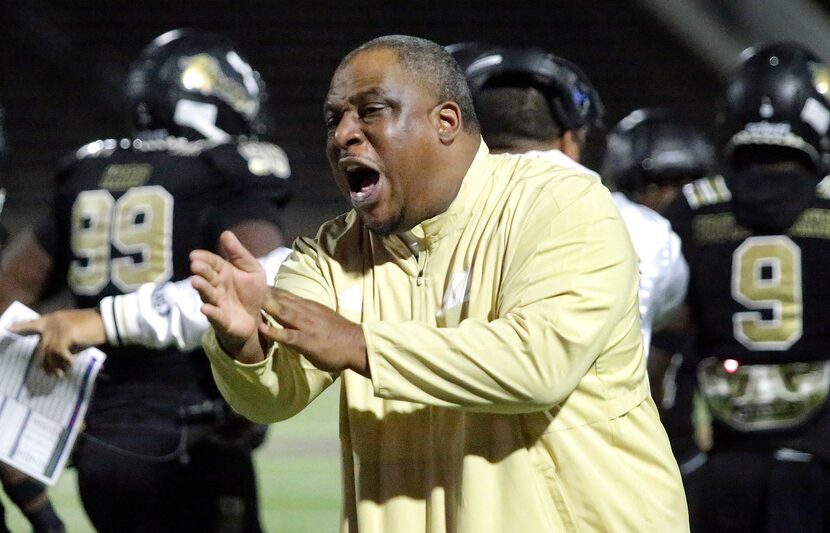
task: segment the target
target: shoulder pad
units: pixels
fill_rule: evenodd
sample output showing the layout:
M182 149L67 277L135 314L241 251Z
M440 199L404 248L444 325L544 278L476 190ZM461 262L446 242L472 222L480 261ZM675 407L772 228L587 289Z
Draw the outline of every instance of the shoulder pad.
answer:
M86 159L105 158L111 156L119 147L119 141L116 139L100 139L84 145L72 152L63 156L58 163L56 167L55 179L57 183L61 183L65 178L73 169L78 162Z
M272 176L282 180L290 177L290 168L287 156L283 149L274 144L262 142L246 142L221 144L207 152L213 163L220 171L229 176L237 176L246 175L258 177Z
M156 138L141 138L101 139L87 144L78 149L74 154L75 159L79 160L89 158L102 158L111 156L117 150L133 150L144 153L157 152L167 152L174 156L193 157L199 156L203 151L208 150L216 146L216 142L205 140L192 141L182 137L167 136Z
M190 157L199 157L203 152L213 148L218 144L214 141L205 139L195 140L190 140L183 137L168 136L156 138L137 138L132 141L134 150L145 153L154 152L166 152L173 156Z
M265 176L269 174L281 179L287 179L290 175L290 168L288 158L284 150L275 144L262 142L240 142L237 147L238 152L247 163L248 169L250 173L258 176Z
M701 178L685 185L682 189L682 191L691 209L697 209L701 207L731 201L731 193L727 187L724 179L722 175Z
M119 146L119 141L115 139L99 139L83 146L76 151L74 155L75 159L81 159L97 157L109 157ZM123 139L121 140L127 142L129 148L129 140Z

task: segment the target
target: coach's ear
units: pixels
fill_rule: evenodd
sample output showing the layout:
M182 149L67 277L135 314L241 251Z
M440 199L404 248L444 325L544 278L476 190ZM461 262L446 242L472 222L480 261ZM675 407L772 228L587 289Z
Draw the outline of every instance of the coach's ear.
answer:
M558 149L574 161L580 161L582 146L579 134L574 130L566 130L559 139L559 145Z
M431 114L431 119L439 139L442 144L451 144L462 128L463 124L460 107L454 101L446 101L435 106Z

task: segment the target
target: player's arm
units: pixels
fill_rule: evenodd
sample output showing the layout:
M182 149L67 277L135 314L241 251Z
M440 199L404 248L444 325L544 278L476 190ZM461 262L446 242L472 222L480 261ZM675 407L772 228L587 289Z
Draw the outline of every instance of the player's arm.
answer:
M67 371L70 362L70 354L87 347L108 344L113 346L136 345L157 349L175 345L181 351L190 351L200 346L202 336L209 326L207 319L200 311L202 302L189 279L161 284L147 283L131 293L103 298L97 309L62 310L46 313L37 319L16 324L10 330L20 334L42 334L41 344L38 349L42 352L45 369ZM273 279L279 266L291 250L284 248L277 248L259 260L265 271L266 279Z
M181 351L190 351L200 346L202 336L209 326L208 319L199 311L203 303L192 285L192 279L160 284L145 284L132 293L104 298L98 306L108 345L140 345L156 349L174 345ZM291 250L281 247L269 251L267 255L258 259L263 268L266 281L273 279L279 266Z
M97 309L73 309L50 312L35 319L14 324L9 330L19 334L37 334L41 336L36 350L47 372L63 375L72 364L72 354L87 347L107 344L115 346L138 345L156 349L174 345L183 351L191 350L199 346L202 335L209 325L199 309L202 303L188 278L175 283L171 282L160 284L147 283L140 286L135 292L103 298Z
M68 258L64 250L69 248L70 217L71 207L68 203L67 196L61 185L73 160L69 159L61 164L56 177L57 188L50 202L51 208L31 227L25 229L16 235L3 252L0 262L0 311L4 310L15 300L31 307L37 304L47 290L52 288L54 282L63 281L68 267Z
M161 284L144 284L132 293L104 298L98 307L99 316L106 336L106 342L111 345L140 345L151 348L161 348L174 345L181 351L190 351L200 346L203 334L209 327L208 321L200 309L203 304L198 293L192 286L192 277L180 281ZM263 271L263 280L273 279L279 266L291 250L280 246L270 251L266 256L258 259Z
M681 241L677 234L669 228L664 252L662 256L665 262L660 270L661 281L656 284L657 289L654 295L653 304L655 308L653 314L653 326L655 331L661 329L672 317L685 299L689 281L689 268L681 250Z
M99 314L96 309L71 309L51 312L43 315L36 319L17 323L10 326L9 330L20 335L39 334L40 338L35 352L36 358L42 361L43 368L48 372L63 377L72 364L74 352L92 346L104 344L106 339L103 323Z
M41 244L34 231L30 229L26 229L12 240L3 254L0 264L1 271L0 276L0 310L5 310L10 304L16 300L30 306L38 302L48 283L53 267L53 258Z

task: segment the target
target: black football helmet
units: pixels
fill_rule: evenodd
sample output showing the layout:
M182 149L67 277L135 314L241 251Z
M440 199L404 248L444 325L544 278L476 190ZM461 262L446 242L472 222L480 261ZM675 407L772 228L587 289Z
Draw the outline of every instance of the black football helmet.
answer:
M601 172L604 179L615 188L626 193L638 192L651 183L666 183L678 178L697 179L713 172L715 165L715 148L706 135L691 125L675 118L667 109L645 108L634 111L620 121L607 136L607 145Z
M459 65L462 71L466 72L467 68L479 57L494 47L488 44L476 41L465 41L444 46L448 53L449 52Z
M556 121L564 130L603 128L604 107L597 92L585 74L573 63L537 48L494 47L479 56L467 67L465 73L474 97L485 87L496 86L532 86L543 92L548 99Z
M218 35L191 29L176 29L160 35L147 45L129 71L126 89L126 95L134 127L139 130L162 129L179 136L223 140L232 136L256 136L264 133L265 127L261 116L263 103L266 98L265 87L260 74L252 68L234 43Z
M826 155L830 146L828 131L830 124L830 102L826 99L830 85L830 71L814 53L802 45L792 42L770 42L749 48L742 53L740 66L728 84L723 109L719 118L719 130L725 157L730 161L746 146L773 146L795 150L806 156L818 171L825 169Z

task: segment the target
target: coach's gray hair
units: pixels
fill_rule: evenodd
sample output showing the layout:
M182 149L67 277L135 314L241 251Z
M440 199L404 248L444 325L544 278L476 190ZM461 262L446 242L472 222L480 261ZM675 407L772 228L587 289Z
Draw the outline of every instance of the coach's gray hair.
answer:
M376 38L361 45L346 55L339 65L338 70L350 63L357 55L365 51L378 48L387 48L395 51L402 66L409 72L415 75L425 88L430 89L439 101L453 101L460 107L464 130L470 133L478 133L480 129L471 94L463 72L456 61L443 47L432 41L417 37L402 35L388 35Z

